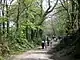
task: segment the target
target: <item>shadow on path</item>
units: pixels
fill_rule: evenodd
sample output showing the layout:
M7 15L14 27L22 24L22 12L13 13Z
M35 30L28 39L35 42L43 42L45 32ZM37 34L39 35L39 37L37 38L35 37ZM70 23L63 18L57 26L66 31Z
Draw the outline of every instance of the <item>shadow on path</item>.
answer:
M48 51L49 52L47 53L52 55L48 58L55 60L75 60L70 57L72 56L62 56L63 51L62 54L59 50L58 52L53 48L52 48Z

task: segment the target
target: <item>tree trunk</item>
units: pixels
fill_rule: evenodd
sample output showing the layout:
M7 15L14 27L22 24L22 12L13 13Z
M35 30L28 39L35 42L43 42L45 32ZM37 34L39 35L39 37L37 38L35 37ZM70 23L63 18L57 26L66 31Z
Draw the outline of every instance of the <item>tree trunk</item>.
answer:
M34 34L34 32L31 28L31 40L33 40Z
M0 42L1 40L1 22L0 24Z
M78 4L78 23L80 29L80 0L77 0Z
M19 29L19 12L20 14L19 8L20 4L18 0L18 4L17 15L16 26L16 31L20 30Z
M25 30L26 32L26 41L28 38L28 30L27 25Z
M8 38L9 30L9 26L8 15L8 9L7 0L6 1L6 11L7 23L7 36Z
M5 34L5 23L3 19L3 34ZM2 15L4 18L4 3L3 6L2 11ZM4 1L5 3L5 0Z

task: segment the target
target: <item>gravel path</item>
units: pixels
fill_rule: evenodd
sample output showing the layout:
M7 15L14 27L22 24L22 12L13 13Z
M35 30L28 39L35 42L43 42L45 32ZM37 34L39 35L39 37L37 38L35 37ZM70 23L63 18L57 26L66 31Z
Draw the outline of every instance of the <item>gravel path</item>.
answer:
M36 50L31 50L20 55L13 56L8 60L53 60L48 58L51 56L48 54L47 53L48 50L46 49L38 49Z

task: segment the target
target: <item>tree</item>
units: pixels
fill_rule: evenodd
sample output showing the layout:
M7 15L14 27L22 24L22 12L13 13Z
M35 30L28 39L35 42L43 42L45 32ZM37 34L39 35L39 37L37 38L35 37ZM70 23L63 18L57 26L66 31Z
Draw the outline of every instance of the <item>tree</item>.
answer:
M41 12L42 21L39 22L39 25L41 25L44 21L46 18L46 16L54 10L58 2L58 0L56 0L56 2L52 8L51 5L50 0L48 0L48 7L44 13L43 10L41 10ZM41 0L41 6L40 4L41 9L42 9L42 4L43 0Z

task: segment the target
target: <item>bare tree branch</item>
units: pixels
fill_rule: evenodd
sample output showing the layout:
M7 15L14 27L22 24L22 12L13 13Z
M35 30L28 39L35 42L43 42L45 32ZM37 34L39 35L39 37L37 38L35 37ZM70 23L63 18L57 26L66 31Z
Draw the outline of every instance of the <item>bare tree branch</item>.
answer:
M62 7L67 11L68 10L64 5L62 1L60 0Z
M50 7L50 0L48 0L48 4Z
M58 2L58 0L57 0L53 8L49 11L47 12L49 13L53 11L56 6Z
M14 0L11 0L10 2L10 6L11 5Z
M44 17L48 14L53 11L56 6L58 2L58 0L56 2L52 8L52 10L50 4L50 0L48 1L49 5L48 9L46 11L43 16ZM51 9L51 10L50 11L50 9Z
M62 9L51 15L52 16L53 16L59 13L60 12L66 11L64 10L66 9Z
M48 10L51 8L50 4L50 0L48 0L48 6L49 6L43 16L46 16L48 14Z
M58 11L51 15L50 14L51 17L61 12L65 11L65 9L62 9ZM47 16L46 19L48 18Z
M48 0L48 4L49 6L43 15L42 19L43 17L42 21L39 22L38 25L41 25L44 21L46 19L46 15L47 15L53 11L56 6L58 2L58 0L56 2L53 7L51 7L50 2L50 0Z

